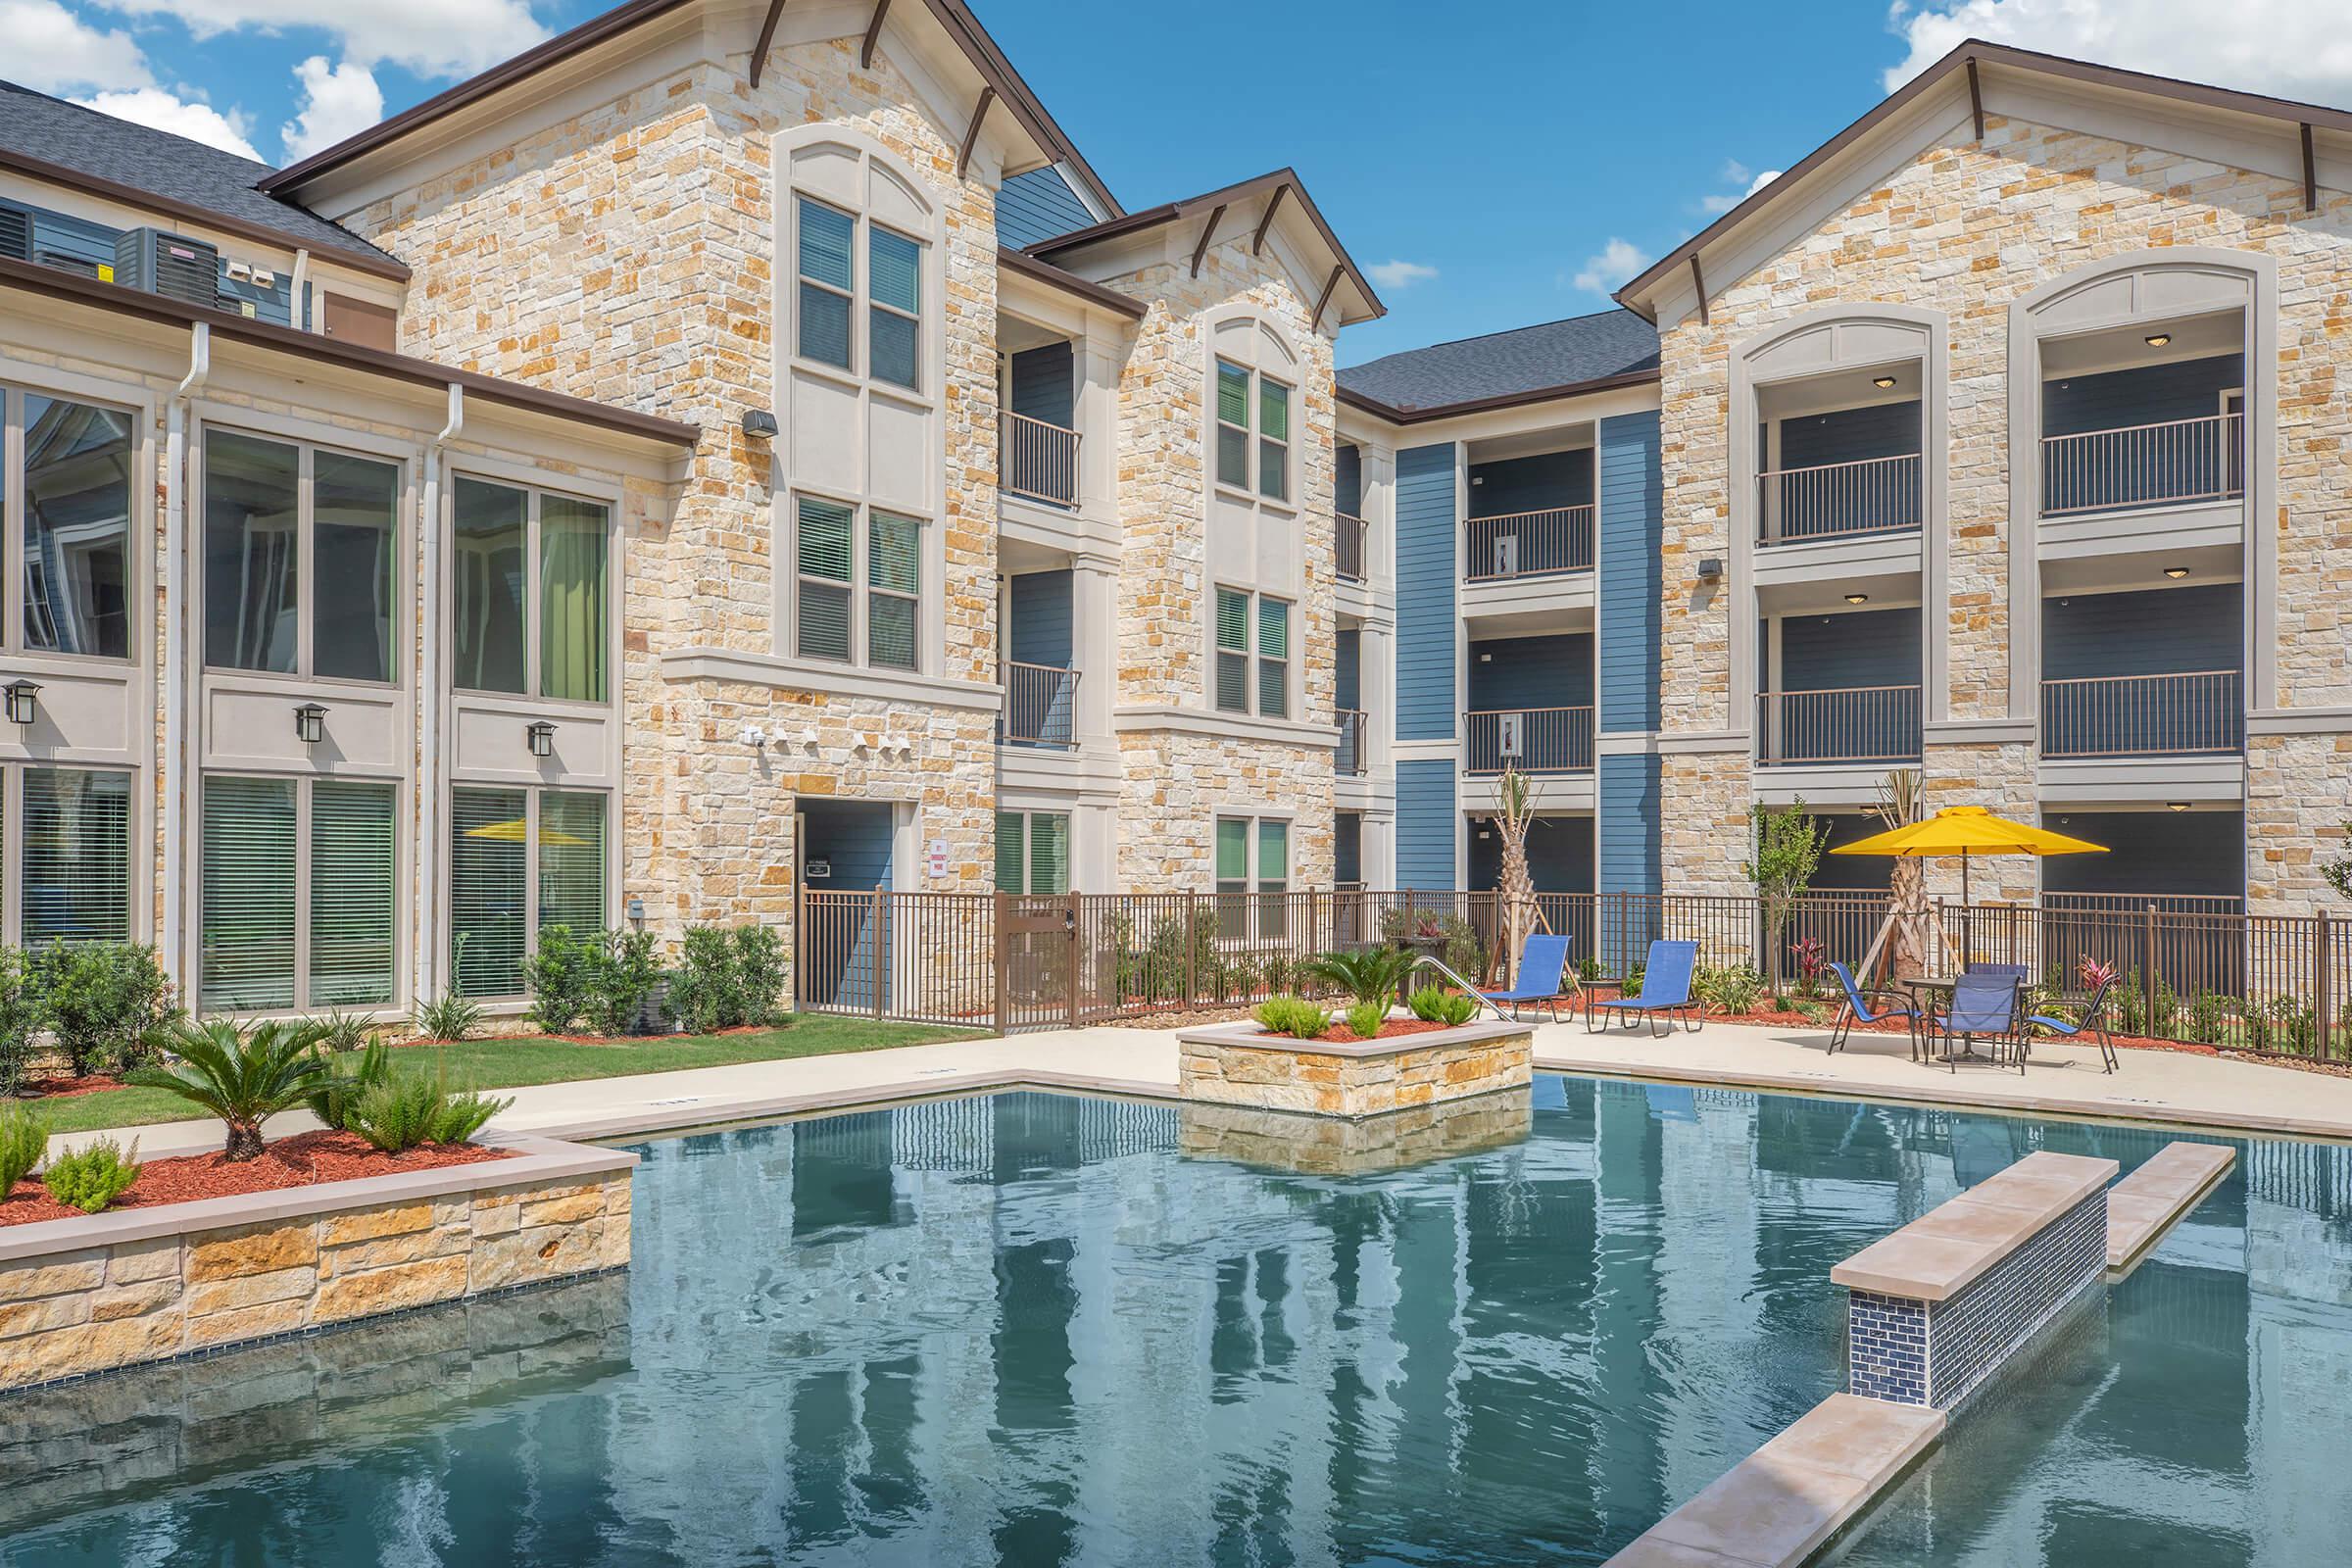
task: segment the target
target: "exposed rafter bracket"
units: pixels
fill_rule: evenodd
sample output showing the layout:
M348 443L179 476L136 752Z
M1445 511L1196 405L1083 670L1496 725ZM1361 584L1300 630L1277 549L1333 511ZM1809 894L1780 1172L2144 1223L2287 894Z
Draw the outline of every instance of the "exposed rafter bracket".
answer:
M755 87L760 84L767 55L782 12L788 0L770 0L751 59L749 71L749 82Z
M1710 324L1706 290L1698 254L1694 251L1690 257L1690 268L1697 298L1697 308L1700 324L1705 325Z
M1191 259L1191 275L1198 278L1207 249L1217 226L1228 209L1226 204L1220 203L1214 207L1203 227Z
M1291 185L1287 182L1275 188L1252 237L1251 248L1252 257L1260 254L1264 240L1270 229L1280 206L1291 191Z
M1318 328L1322 315L1347 270L1345 264L1334 268L1323 289L1318 297L1310 322L1310 331Z
M1985 131L1984 115L1977 61L1973 57L1967 61L1966 70L1976 140L1982 144Z
M2313 125L2304 122L2300 126L2304 194L2304 206L2307 213L2317 213L2317 182Z
M959 179L964 175L986 116L997 96L994 86L983 86L957 155L955 172Z
M859 66L861 70L870 68L881 28L890 8L890 0L876 0L874 11L861 42L859 53Z

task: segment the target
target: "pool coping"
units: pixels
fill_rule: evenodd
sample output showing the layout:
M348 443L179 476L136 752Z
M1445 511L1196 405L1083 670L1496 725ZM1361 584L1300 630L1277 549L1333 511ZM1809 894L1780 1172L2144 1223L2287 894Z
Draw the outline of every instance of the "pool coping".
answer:
M1855 1291L1935 1303L1950 1300L2040 1232L2114 1181L2120 1167L2115 1159L2060 1153L2044 1150L2033 1152L1832 1266L1832 1284Z

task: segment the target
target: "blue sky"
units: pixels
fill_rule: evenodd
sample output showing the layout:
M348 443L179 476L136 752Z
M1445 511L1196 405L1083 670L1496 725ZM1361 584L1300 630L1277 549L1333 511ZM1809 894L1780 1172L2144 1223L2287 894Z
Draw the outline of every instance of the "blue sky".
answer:
M1293 164L1392 312L1343 336L1342 361L1608 308L1607 290L1694 231L1757 178L1799 158L1967 34L2287 96L2352 106L2352 40L2332 0L1896 0L1603 3L1539 0L1442 5L1381 0L972 0L985 24L1125 204L1139 208ZM0 74L280 164L331 142L616 3L612 0L0 0Z

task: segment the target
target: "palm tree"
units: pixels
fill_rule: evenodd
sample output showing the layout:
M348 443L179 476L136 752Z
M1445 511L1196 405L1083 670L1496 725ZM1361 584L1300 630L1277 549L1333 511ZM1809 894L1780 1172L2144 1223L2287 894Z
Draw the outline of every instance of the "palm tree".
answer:
M175 1060L167 1065L145 1065L124 1076L127 1083L166 1090L189 1101L226 1123L225 1160L247 1161L263 1153L262 1122L269 1116L302 1103L331 1068L313 1050L323 1029L314 1022L267 1021L242 1032L233 1022L219 1020L174 1028L169 1049Z
M1527 856L1527 839L1533 820L1532 790L1528 776L1517 769L1515 760L1506 758L1503 772L1497 782L1497 811L1494 819L1500 843L1499 892L1502 906L1503 951L1506 983L1515 987L1520 954L1539 914Z
M1888 971L1899 979L1927 974L1928 925L1931 915L1925 888L1925 863L1917 857L1894 856L1889 873ZM1914 769L1891 769L1880 783L1871 811L1887 830L1908 826L1924 819L1924 789L1921 771ZM1868 975L1857 977L1869 984Z

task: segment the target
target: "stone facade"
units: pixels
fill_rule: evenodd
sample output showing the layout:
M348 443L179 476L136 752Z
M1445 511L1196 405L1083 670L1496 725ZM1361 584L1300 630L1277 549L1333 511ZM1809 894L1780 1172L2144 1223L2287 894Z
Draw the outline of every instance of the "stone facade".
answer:
M1180 1106L1179 1146L1187 1156L1225 1159L1261 1169L1311 1175L1354 1176L1384 1173L1523 1144L1533 1127L1530 1096L1505 1090L1465 1099L1444 1100L1362 1120L1198 1102Z
M1361 1119L1508 1090L1526 1091L1532 1077L1532 1031L1515 1024L1485 1022L1367 1043L1334 1044L1268 1035L1251 1023L1179 1033L1181 1095L1188 1101L1255 1109Z
M288 1208L281 1194L186 1205L198 1215L186 1229L110 1242L130 1219L143 1232L150 1214L138 1210L40 1227L45 1232L68 1232L42 1250L0 1260L0 1388L18 1388L333 1326L344 1322L626 1265L630 1254L630 1172L635 1156L596 1151L579 1173L550 1176L545 1158L488 1162L369 1184L451 1189L354 1203L353 1184L328 1184L317 1207L225 1226L217 1217L223 1207ZM569 1149L533 1140L531 1153Z

